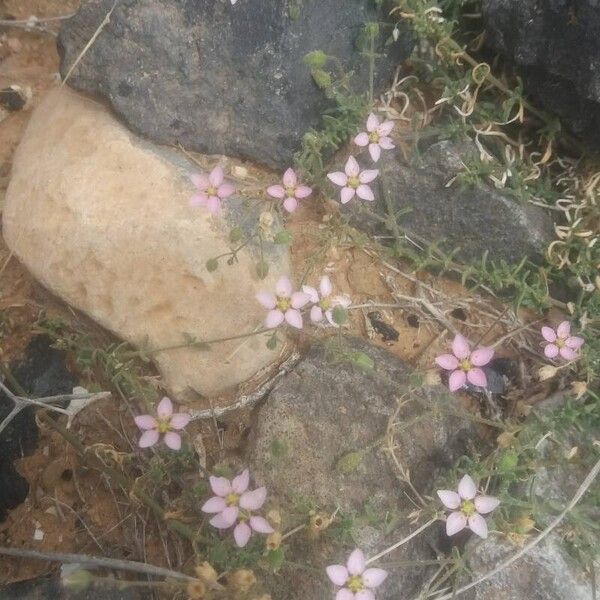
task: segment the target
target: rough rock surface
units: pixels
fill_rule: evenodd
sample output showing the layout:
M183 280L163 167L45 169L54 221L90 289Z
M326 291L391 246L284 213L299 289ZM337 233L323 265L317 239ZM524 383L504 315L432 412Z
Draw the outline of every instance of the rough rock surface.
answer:
M531 204L521 203L498 190L481 184L473 187L462 187L458 181L447 187L451 179L464 170L464 160L476 150L473 146L444 141L433 144L425 151L418 166L407 164L399 151L384 152L377 165L380 171L379 184L375 202L367 206L386 218L388 202L396 212L411 209L398 216L398 221L403 229L429 242L435 242L448 252L460 248L457 256L467 261L478 260L487 250L491 261L505 260L510 263L518 263L524 256L535 260L540 258L553 237L552 221L547 212ZM354 226L371 233L391 235L381 222L361 211L361 202L355 201L347 204L345 210L351 212Z
M331 61L327 68L334 74L339 63L347 73L355 72L354 84L361 93L367 88L368 63L355 44L366 21L385 21L385 9L376 10L371 0L241 0L234 6L227 0L124 0L119 3L107 25L71 76L69 83L79 89L102 94L133 129L160 143L180 143L188 149L247 158L277 168L288 167L305 131L319 124L321 114L331 103L314 83L302 58L309 52L318 50L342 62ZM113 0L85 0L78 14L62 27L59 40L64 75L98 27L113 4ZM388 57L377 59L377 86L390 79L396 64L411 53L412 37L403 29L399 40L384 48ZM382 28L376 46L380 54L393 29L391 24Z
M238 254L239 263L208 273L205 260L229 250L228 231L236 221L257 218L241 200L227 201L223 217L212 217L202 208L188 205L194 190L187 176L198 169L177 153L142 142L122 126L104 107L69 90L56 90L47 95L34 114L16 153L3 213L4 236L12 251L47 288L121 337L137 345L146 343L152 350L183 343L185 333L203 341L254 330L264 317L264 311L253 299L257 290L271 287L276 276L287 271L287 258L273 245L265 244L271 275L261 282L256 275L258 249L250 247ZM263 336L214 345L209 352L186 347L154 355L168 390L178 399L193 397L191 390L208 395L243 381L273 361L277 355L266 348Z
M406 517L414 508L404 494L404 484L398 480L380 443L385 437L389 419L394 413L409 370L393 355L360 339L349 338L344 341L344 354L366 353L375 363L373 372L366 372L348 361L339 360L341 354L321 346L313 347L305 359L272 391L258 415L248 453L251 469L257 483L267 485L270 493L282 502L286 510L298 503L307 503L332 511L337 505L346 513L364 514L368 509L377 515L402 515L391 539L370 524L352 530L353 540L368 553L404 536L415 528L406 523ZM474 433L468 421L447 414L418 419L430 405L442 403L447 393L441 388L430 388L421 394L408 398L398 417L399 423L409 425L396 439L399 459L411 470L413 483L422 494L431 493L436 476L466 452ZM427 574L427 569L396 569L378 598L404 600L413 597ZM440 547L440 523L395 554L394 560L428 559L433 556L431 547ZM303 586L295 586L293 578L286 582L287 596L280 591L274 597L288 598L327 597L324 591L312 594ZM310 547L299 550L314 560L317 551Z
M548 109L556 113L578 134L596 143L600 144L600 5L597 0L483 0L483 15L487 31L486 40L493 50L501 53L522 68L526 81L526 90Z

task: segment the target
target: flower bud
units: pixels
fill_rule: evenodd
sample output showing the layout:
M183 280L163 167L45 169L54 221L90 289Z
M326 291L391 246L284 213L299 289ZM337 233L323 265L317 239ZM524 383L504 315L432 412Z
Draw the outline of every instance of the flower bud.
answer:
M243 569L232 572L228 577L228 586L232 588L235 591L245 593L249 591L256 582L256 578L254 574L251 570Z
M200 580L196 580L188 583L186 590L189 600L204 600L206 596L206 587L204 583Z
M435 369L428 369L424 374L423 383L428 386L432 386L441 385L441 378L439 370Z
M332 521L328 514L322 513L316 513L310 517L308 529L308 533L309 537L314 538L318 537L322 532L328 528Z
M218 574L215 570L208 562L204 561L203 563L195 567L195 571L199 579L209 584L213 584L217 582L218 578Z
M544 381L550 379L555 376L558 370L557 368L551 365L545 365L538 370L538 377L539 381Z
M572 385L571 386L572 390L575 395L576 399L578 399L582 397L587 391L587 383L583 381L575 381L570 384Z
M281 515L279 511L274 509L272 509L266 514L266 518L271 525L275 528L277 528L281 525L282 521Z
M62 585L66 588L68 588L74 591L82 591L88 588L92 582L92 576L90 572L84 569L78 569L74 570L69 570L63 573L61 577Z
M266 540L266 548L270 551L276 550L280 547L282 540L282 536L280 532L276 531L270 534L269 534Z

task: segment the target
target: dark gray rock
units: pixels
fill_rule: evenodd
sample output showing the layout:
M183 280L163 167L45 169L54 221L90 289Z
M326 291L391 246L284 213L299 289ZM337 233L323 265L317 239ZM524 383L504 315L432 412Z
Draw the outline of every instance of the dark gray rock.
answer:
M309 52L319 50L339 60L326 66L334 74L338 63L347 73L354 72L353 85L361 93L367 89L368 62L355 45L365 22L385 20L386 8L375 9L371 0L241 0L234 6L227 0L121 0L105 27L72 74L70 84L81 90L101 93L133 129L160 143L180 143L186 148L212 154L226 154L250 159L277 168L288 167L307 129L318 126L321 114L331 103L315 84L302 58ZM113 0L84 0L78 14L62 26L59 39L63 77L92 36L113 4ZM397 42L384 46L392 31L392 24L382 27L376 50L387 55L376 60L377 89L390 78L395 66L412 52L412 37L404 28Z
M405 232L418 236L416 240L436 243L448 252L459 248L458 256L465 261L477 261L488 250L490 262L504 260L509 263L519 263L525 256L535 261L540 259L553 237L553 223L548 213L541 208L513 199L500 190L481 184L468 187L457 181L447 185L455 176L464 171L465 163L478 150L468 143L461 144L449 141L434 143L425 151L419 164L412 165L403 160L400 151L384 152L376 167L380 169L379 188L375 203L369 203L368 208L386 217L389 203L397 213L410 208L396 218ZM362 211L360 200L346 204L345 210L349 212L353 225L372 234L390 235L390 231L380 221Z
M487 32L486 40L490 47L521 67L526 81L526 90L547 109L558 114L573 131L596 144L600 143L600 3L596 0L483 0L483 15Z

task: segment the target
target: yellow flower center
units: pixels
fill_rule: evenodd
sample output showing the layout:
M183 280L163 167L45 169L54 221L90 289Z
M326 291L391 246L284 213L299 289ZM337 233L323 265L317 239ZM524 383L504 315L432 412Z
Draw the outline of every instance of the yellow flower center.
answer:
M370 135L368 136L370 144L371 143L378 143L380 139L380 138L379 134L375 131L368 134Z
M565 342L566 340L558 337L554 343L558 348L562 348L565 344Z
M360 184L360 181L358 177L349 177L347 181L347 185L352 188L356 189Z
M291 306L291 302L289 298L286 298L278 297L276 306L280 311L284 312L288 310Z
M322 310L326 311L327 309L328 311L331 306L331 302L329 298L321 298L319 302L319 306Z
M157 426L157 431L161 434L167 433L171 429L170 422L167 420L159 420Z
M353 575L348 578L346 583L346 587L351 591L355 593L360 591L364 589L362 578L360 575Z
M474 504L472 501L468 500L463 500L460 507L461 512L467 517L469 517L476 513L476 509Z
M206 188L206 194L209 196L213 196L217 195L217 189L213 186L208 186L210 187Z
M285 187L285 192L286 196L291 197L295 197L296 192L296 188L294 187L287 187L286 189Z
M238 495L234 493L230 493L225 497L225 501L228 507L229 506L236 506L238 502Z
M469 360L465 359L459 362L459 368L462 370L467 371L471 370L472 366Z

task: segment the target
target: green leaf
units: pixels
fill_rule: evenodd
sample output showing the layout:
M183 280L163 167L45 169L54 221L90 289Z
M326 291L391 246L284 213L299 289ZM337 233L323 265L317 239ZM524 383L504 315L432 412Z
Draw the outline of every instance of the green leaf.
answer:
M267 340L266 346L269 350L273 350L276 348L277 344L277 337L275 333Z
M367 371L374 371L375 362L366 354L362 352L351 352L348 357L350 362L362 370Z
M256 268L256 272L260 280L261 279L265 279L267 276L269 272L269 266L265 261L261 261L257 264Z
M277 244L289 244L292 240L292 234L286 230L282 230L278 232L277 232L274 237L274 242Z
M231 243L236 243L240 241L243 237L243 233L242 231L239 227L235 227L230 231L230 235L229 235Z
M332 313L332 317L334 322L338 325L342 325L347 322L348 318L347 311L342 305L338 305L333 308Z
M284 553L281 547L274 550L270 550L267 554L267 562L270 568L274 571L278 571L282 567L284 560Z
M338 461L336 465L337 470L343 473L350 473L356 471L362 461L362 456L360 452L349 452L341 457Z
M319 50L315 50L307 54L303 57L303 62L308 66L314 69L323 67L327 60L327 55L323 51Z
M218 261L216 258L212 258L208 260L207 259L206 265L207 271L211 272L215 271L218 267Z

